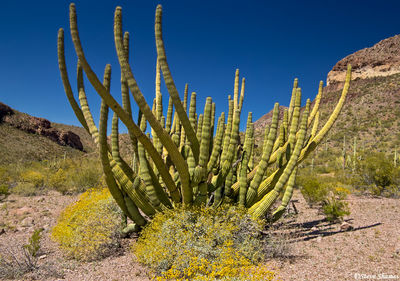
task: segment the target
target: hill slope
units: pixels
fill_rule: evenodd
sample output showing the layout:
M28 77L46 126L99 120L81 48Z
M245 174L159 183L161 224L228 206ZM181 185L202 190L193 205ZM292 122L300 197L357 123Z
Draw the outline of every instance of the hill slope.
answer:
M353 140L356 136L358 149L370 149L390 153L394 153L395 148L400 146L400 34L382 41L370 48L366 48L348 56L336 64L328 75L329 84L324 90L320 108L322 125L325 122L339 99L343 84L342 78L345 74L345 66L349 63L354 66L350 88L345 105L338 119L326 138L327 146L333 148L332 152L341 152L343 145L343 139L346 135L347 149L351 150L353 146ZM255 122L257 140L261 145L262 139L262 133L266 125L270 123L269 113Z
M5 164L19 162L33 161L58 158L66 156L71 157L81 156L94 150L94 145L90 137L83 128L61 124L52 123L46 119L34 117L24 113L19 112L0 102L0 164Z

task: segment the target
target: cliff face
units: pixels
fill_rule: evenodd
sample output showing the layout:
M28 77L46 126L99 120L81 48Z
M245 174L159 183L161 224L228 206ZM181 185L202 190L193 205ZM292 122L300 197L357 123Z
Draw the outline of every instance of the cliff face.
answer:
M387 76L400 73L400 35L396 35L396 36L385 39L371 47L360 50L346 57L338 62L327 75L327 86L332 89L342 87L345 79L346 67L349 62L352 66L352 79L365 79L374 77Z

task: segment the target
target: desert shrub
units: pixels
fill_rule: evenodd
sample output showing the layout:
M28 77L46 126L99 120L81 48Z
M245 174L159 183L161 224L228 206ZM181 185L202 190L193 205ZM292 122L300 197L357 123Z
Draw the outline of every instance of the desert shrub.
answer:
M36 187L42 187L44 184L45 180L45 176L40 172L32 170L29 170L22 172L20 176L22 181L26 183L30 183L34 185Z
M395 167L392 159L389 159L384 153L378 152L372 153L364 153L360 158L357 163L357 171L356 169L357 176L362 180L359 184L358 188L363 189L369 190L373 194L379 196L384 195L390 197L395 196L399 193L400 179L400 171L399 167Z
M114 253L119 246L119 236L121 229L121 214L120 210L106 188L100 188L88 190L79 197L78 201L68 206L59 217L56 225L52 230L52 237L60 246L67 256L78 260L87 261L100 259Z
M5 184L0 184L0 201L4 200L9 194L9 190L7 185Z
M1 276L7 279L19 278L28 272L34 271L38 269L37 260L38 262L38 254L40 251L41 244L40 244L42 236L41 234L44 229L36 229L31 236L28 241L28 243L16 249L13 249L9 247L0 248L0 276Z
M93 187L97 187L99 184L103 173L98 170L100 169L96 169L91 166L83 166L76 170L76 172L72 174L71 175L72 186L74 187L76 192L81 192Z
M0 184L6 184L10 186L22 185L25 189L28 186L33 185L37 188L43 191L50 189L54 189L64 194L70 194L83 192L90 188L101 186L102 182L102 171L101 166L97 158L93 157L88 158L76 159L46 160L39 162L20 163L0 166Z
M188 280L272 280L276 274L262 266L256 264L265 258L265 242L262 238L261 231L263 227L262 222L253 220L248 214L236 208L225 205L218 209L206 208L177 209L157 214L154 218L144 229L137 243L133 245L133 250L140 262L150 267L157 276L158 280L168 280L173 279Z
M327 220L330 221L336 221L342 219L345 215L349 215L350 213L347 202L337 199L335 195L332 194L332 195L325 199L322 208Z
M315 176L310 174L306 174L298 177L296 181L298 186L300 186L300 190L304 198L307 202L308 204L312 205L320 203L327 197L329 191L326 185L321 184L321 181Z
M350 194L350 190L342 183L338 182L336 178L316 176L308 173L303 173L298 179L297 183L300 187L301 192L306 201L312 206L317 204L323 212L328 221L335 221L340 219L344 216L350 214L347 202L343 201Z
M32 196L37 195L39 191L38 188L36 188L34 184L29 182L25 183L26 182L21 182L11 189L12 194L13 193L22 196Z
M57 190L58 190L65 186L65 185L67 178L66 174L62 168L59 168L56 172L50 175L48 179L48 185L55 188Z
M99 161L95 158L85 158L81 159L67 159L52 163L52 164L49 168L51 172L47 185L51 188L54 188L64 194L71 193L79 193L91 188L97 187L101 185L102 171Z

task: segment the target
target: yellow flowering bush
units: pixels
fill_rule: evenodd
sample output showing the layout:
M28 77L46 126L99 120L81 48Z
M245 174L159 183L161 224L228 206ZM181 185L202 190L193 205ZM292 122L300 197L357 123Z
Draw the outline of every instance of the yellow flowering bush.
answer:
M67 179L67 177L65 171L61 168L59 168L56 172L50 175L49 174L48 185L58 190L64 186Z
M89 189L79 197L78 201L68 206L60 216L56 225L52 230L52 238L59 243L61 249L70 257L78 260L87 261L99 259L109 255L115 251L119 246L118 238L121 230L121 212L106 187L101 189Z
M258 264L264 260L266 247L261 232L263 225L260 221L253 220L245 211L232 206L225 205L217 209L209 208L182 208L157 214L149 224L143 230L139 239L132 247L135 254L140 262L148 266L153 270L158 281L167 280L274 280L277 274Z
M43 174L37 171L32 170L28 170L26 171L21 173L21 178L23 182L30 183L32 184L36 187L41 187L44 185L45 177Z

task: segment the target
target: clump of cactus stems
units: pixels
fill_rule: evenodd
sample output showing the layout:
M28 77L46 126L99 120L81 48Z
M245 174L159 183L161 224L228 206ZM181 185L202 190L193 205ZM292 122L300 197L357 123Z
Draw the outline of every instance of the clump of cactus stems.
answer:
M279 104L275 103L271 126L266 126L261 161L254 166L254 127L251 111L248 115L244 143L240 143L239 132L240 119L244 98L245 78L239 83L239 69L235 74L233 96L228 97L229 110L227 116L223 111L219 117L215 116L215 103L208 96L203 113L196 112L196 92L190 94L186 84L182 100L176 87L167 61L161 28L162 10L161 5L157 6L155 18L155 33L157 56L155 83L155 98L151 107L146 101L133 75L129 61L129 32L122 32L122 11L120 7L116 7L114 22L114 40L121 70L121 83L122 107L110 93L111 65L106 65L102 83L87 62L79 37L75 4L70 4L70 31L78 59L77 68L77 90L80 104L76 100L68 78L64 53L64 30L60 29L58 35L58 57L61 76L68 99L78 119L91 136L98 146L107 185L112 195L124 213L138 226L144 226L156 213L179 206L211 206L216 208L224 202L229 202L245 208L255 218L262 218L271 212L273 220L280 219L292 197L297 167L321 142L334 123L344 104L349 86L351 69L349 65L343 91L334 111L324 125L319 124L319 107L323 86L321 81L313 108L309 99L301 113L301 91L295 78L289 109L285 109L283 121L279 122ZM83 76L83 72L102 99L99 127L95 125L86 97ZM118 127L119 119L127 127L133 148L133 160L130 166L120 155L118 144ZM165 115L160 87L162 73L169 95L168 108ZM110 108L113 113L111 133L111 145L107 141L107 134L108 115ZM139 115L136 121L132 115L131 102L132 96L139 109ZM276 205L280 193L284 193L280 203ZM148 124L151 128L150 135L145 133ZM267 173L267 168L275 167L272 172Z

